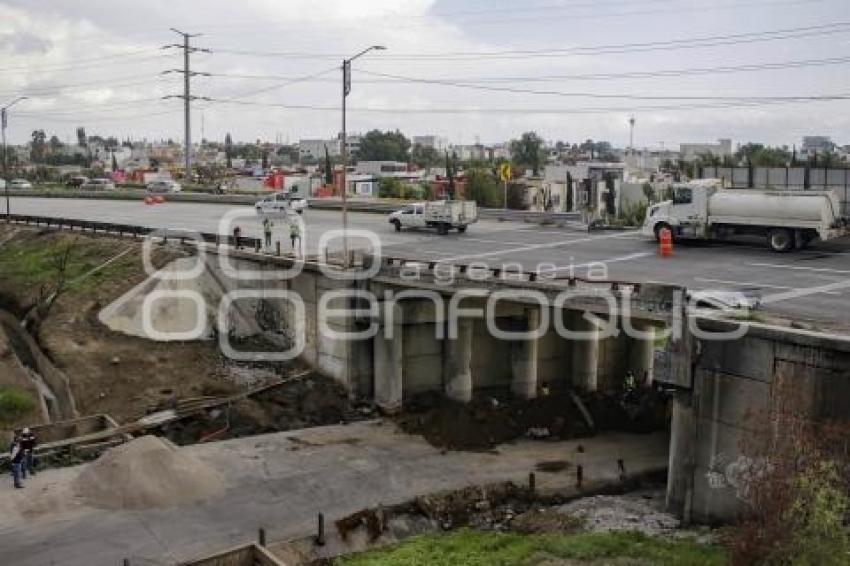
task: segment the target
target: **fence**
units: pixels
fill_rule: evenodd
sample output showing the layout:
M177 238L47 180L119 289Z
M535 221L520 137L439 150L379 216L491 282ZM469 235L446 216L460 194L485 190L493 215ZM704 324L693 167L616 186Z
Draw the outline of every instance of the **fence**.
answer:
M806 190L819 190L832 191L838 196L841 206L842 215L850 217L850 169L795 167L703 167L701 178L722 178L726 187L738 189Z

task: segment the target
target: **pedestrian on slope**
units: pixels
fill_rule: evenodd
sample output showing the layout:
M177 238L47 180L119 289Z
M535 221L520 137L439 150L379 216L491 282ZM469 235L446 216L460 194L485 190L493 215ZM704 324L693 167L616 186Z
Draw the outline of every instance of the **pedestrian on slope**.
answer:
M24 458L22 462L21 473L22 478L26 479L28 474L34 477L35 473L35 460L34 455L37 442L37 439L34 433L28 428L23 428L21 436L21 446L24 453Z
M24 457L24 453L21 444L21 439L18 431L15 431L13 439L10 448L10 457L14 487L19 489L24 487L21 481L21 468Z

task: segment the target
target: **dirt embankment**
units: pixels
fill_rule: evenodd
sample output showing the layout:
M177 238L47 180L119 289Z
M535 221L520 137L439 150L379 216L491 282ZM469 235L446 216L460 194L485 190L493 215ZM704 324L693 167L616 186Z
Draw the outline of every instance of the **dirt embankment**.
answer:
M239 390L214 342L156 343L110 331L97 320L97 312L146 277L141 258L141 241L0 225L0 299L0 305L4 305L18 317L24 316L42 298L55 290L61 276L64 288L50 308L34 337L47 357L67 376L80 414L109 413L121 422L134 419L165 399L198 396L213 387L219 395ZM153 263L159 268L181 254L173 248L155 248ZM63 272L60 276L61 257L66 257Z
M311 373L250 397L191 418L184 419L167 426L161 433L174 442L183 445L210 440L216 440L350 422L367 418L373 413L369 407L355 407L350 401L347 393L340 384L329 378L315 373Z
M421 435L435 447L462 450L485 450L524 436L539 439L569 439L587 436L603 431L621 430L630 432L660 430L666 426L666 400L649 389L635 395L627 404L617 395L589 394L581 396L580 401L588 411L593 423L592 428L574 399L568 394L553 394L527 401L508 398L486 397L474 399L470 404L457 403L433 393L420 395L405 404L405 412L395 418L400 427L408 433Z

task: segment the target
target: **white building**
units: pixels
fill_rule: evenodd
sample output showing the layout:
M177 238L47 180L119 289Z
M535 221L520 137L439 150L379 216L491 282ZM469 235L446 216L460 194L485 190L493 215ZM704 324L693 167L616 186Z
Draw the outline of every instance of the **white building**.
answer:
M703 155L710 154L721 158L733 155L732 146L732 140L723 138L718 140L718 143L684 143L680 145L680 152L682 159L689 160L693 160Z
M802 152L804 156L820 155L834 151L835 147L836 147L829 136L804 136L802 140Z
M431 148L438 152L442 153L444 151L448 148L448 142L447 138L431 135L425 135L423 136L414 136L412 140L412 145L414 146L418 145L424 148Z
M312 159L319 161L325 158L325 148L327 148L328 154L332 157L338 157L340 154L340 144L339 140L331 139L304 139L299 141L299 157L301 160Z

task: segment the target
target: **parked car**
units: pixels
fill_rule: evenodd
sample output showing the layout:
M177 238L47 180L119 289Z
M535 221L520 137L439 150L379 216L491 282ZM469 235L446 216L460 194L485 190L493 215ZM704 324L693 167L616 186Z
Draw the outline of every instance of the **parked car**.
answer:
M265 214L292 211L301 214L308 206L308 202L306 198L295 196L288 192L281 192L263 199L255 203L257 214Z
M75 176L70 178L66 182L66 186L70 188L78 188L85 184L89 181L88 177L82 176Z
M148 184L146 188L149 193L177 193L181 192L182 188L180 184L171 180L161 180L157 181L154 181Z
M15 179L10 182L9 187L11 189L32 189L33 185L27 180L23 179Z
M115 184L111 180L103 178L96 178L85 181L80 187L83 190L115 190Z

